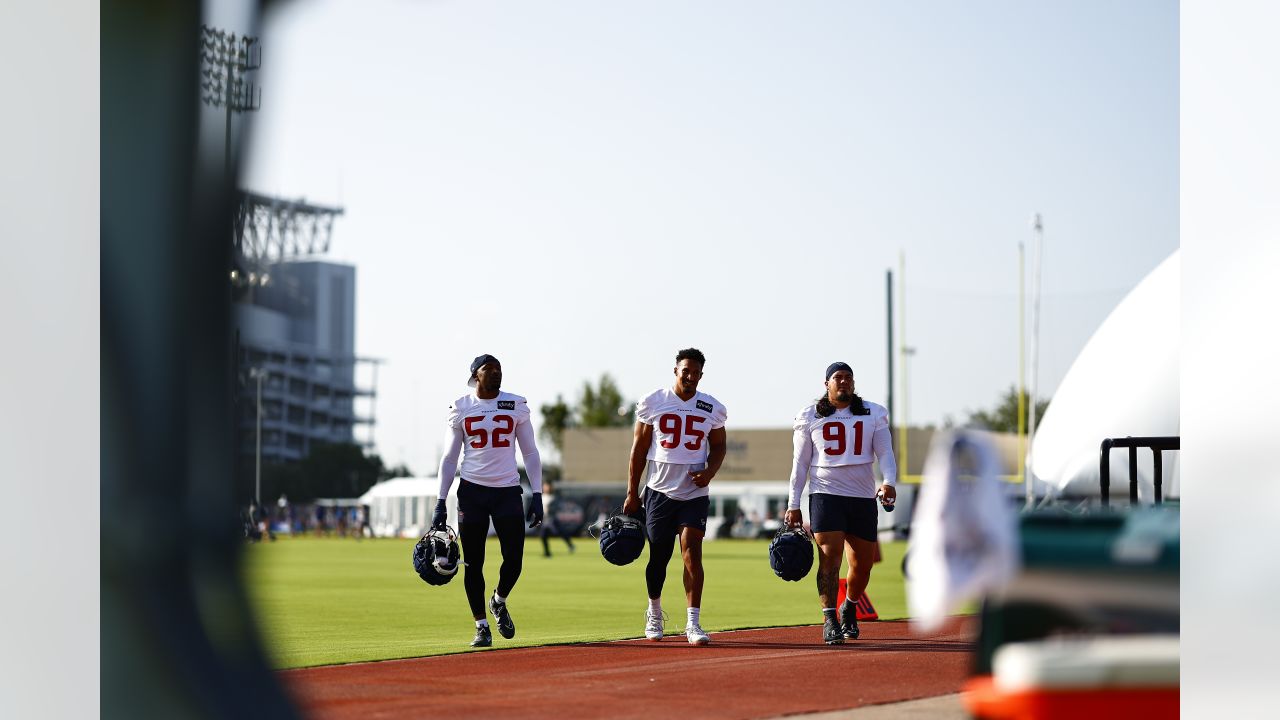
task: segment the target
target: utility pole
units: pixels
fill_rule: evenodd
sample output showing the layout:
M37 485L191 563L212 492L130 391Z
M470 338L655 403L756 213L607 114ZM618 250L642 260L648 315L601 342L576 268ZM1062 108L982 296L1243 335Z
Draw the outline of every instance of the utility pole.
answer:
M886 269L886 305L887 315L886 324L887 340L886 344L887 358L887 406L890 418L896 418L896 410L894 402L894 351L893 328L893 275L891 269ZM900 449L894 455L900 455Z
M915 350L906 344L905 321L905 254L900 250L899 317L899 327L902 376L902 409L899 426L901 458L900 477L904 480L910 477L909 460L909 378L908 357L914 354Z
M256 411L256 439L255 462L255 503L258 508L262 507L260 492L261 486L262 428L262 384L267 372L264 368L251 368L250 377L256 380Z
M1036 403L1038 371L1040 284L1043 238L1043 225L1041 216L1038 212L1033 216L1032 228L1036 236L1034 267L1032 279L1032 332L1030 356L1030 384L1029 389L1030 397L1028 437L1028 444L1025 462L1026 484L1026 508L1031 510L1035 501L1035 489L1036 481L1033 469L1034 440L1036 427Z
M1019 467L1019 480L1024 486L1024 495L1027 487L1026 456L1026 430L1025 347L1025 276L1024 243L1019 240L1018 247L1018 365L1017 388L1017 427Z

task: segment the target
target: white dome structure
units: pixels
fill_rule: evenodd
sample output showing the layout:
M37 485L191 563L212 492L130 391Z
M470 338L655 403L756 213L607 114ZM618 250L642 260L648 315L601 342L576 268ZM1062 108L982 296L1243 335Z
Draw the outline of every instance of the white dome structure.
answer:
M1064 377L1038 427L1032 449L1032 469L1036 478L1068 496L1098 496L1100 447L1105 438L1179 435L1180 324L1181 254L1176 250L1119 303L1085 346ZM1115 500L1129 497L1128 449L1114 449L1111 455L1111 497ZM1139 501L1149 504L1153 498L1153 458L1151 449L1139 448L1138 452ZM1162 495L1167 498L1180 498L1178 451L1163 455Z

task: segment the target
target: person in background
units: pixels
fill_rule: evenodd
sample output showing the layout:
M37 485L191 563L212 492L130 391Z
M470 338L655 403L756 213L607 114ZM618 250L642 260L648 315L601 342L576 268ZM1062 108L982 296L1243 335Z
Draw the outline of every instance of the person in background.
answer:
M549 511L541 528L540 534L544 552L544 557L552 557L550 547L549 536L555 534L562 538L566 544L570 553L574 552L575 548L570 534L564 530L556 518L553 508L555 504L554 489L550 481L544 480L543 489L543 500L545 508Z

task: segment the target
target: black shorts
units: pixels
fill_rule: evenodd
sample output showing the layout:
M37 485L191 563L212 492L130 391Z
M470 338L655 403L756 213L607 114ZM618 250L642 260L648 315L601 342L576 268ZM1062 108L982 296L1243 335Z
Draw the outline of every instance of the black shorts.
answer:
M709 509L709 497L705 496L684 500L675 499L661 492L645 487L643 504L646 516L646 527L650 541L654 538L666 537L679 533L680 526L688 526L705 532Z
M483 523L487 526L491 518L497 518L514 516L522 519L524 515L523 494L520 485L498 488L481 485L462 479L459 486L458 493L459 524Z
M878 513L876 498L863 498L813 492L810 496L810 525L812 533L829 532L843 532L863 540L874 542L877 538Z

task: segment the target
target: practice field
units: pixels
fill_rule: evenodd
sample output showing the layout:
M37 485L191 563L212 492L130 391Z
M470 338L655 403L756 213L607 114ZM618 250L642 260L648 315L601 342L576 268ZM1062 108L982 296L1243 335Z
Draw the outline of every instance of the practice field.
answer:
M251 545L245 549L245 578L269 655L278 669L468 652L474 631L460 576L444 587L432 587L421 581L411 568L412 539L284 538L276 542ZM503 648L635 638L642 634L646 596L643 571L648 552L630 566L618 567L605 562L591 538L574 539L578 552L569 554L562 540L552 539L552 558L544 558L538 537L527 538L523 574L508 603L517 626L517 638L507 641L494 633L494 648ZM813 573L799 583L784 582L772 574L767 560L767 541L718 540L704 544L706 582L702 604L702 625L707 632L820 623ZM883 620L906 617L901 563L905 542L882 544L884 559L873 571L868 593ZM679 549L671 561L663 597L670 632L682 632L686 617ZM485 568L488 592L496 582L500 555L496 540L490 540Z

